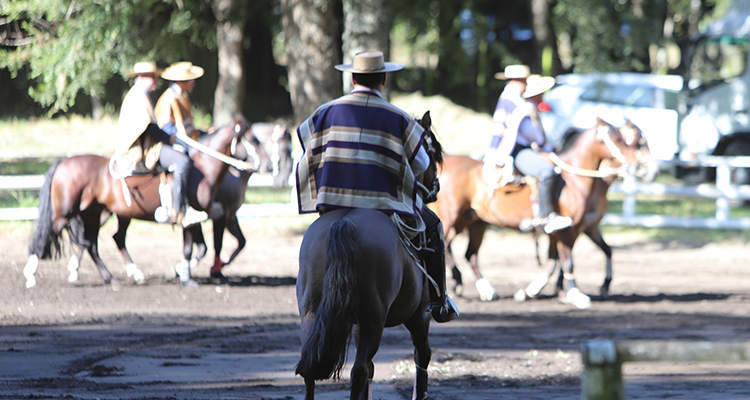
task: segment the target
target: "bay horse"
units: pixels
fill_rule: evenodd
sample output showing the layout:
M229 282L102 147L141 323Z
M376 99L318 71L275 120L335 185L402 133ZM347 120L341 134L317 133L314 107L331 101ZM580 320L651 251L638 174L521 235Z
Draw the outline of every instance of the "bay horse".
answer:
M482 174L482 162L463 156L445 157L440 173L441 190L435 203L430 205L442 221L446 240L446 266L451 269L455 283L454 289L460 294L462 279L454 261L450 246L457 233L467 230L469 235L469 244L465 255L477 279L476 285L482 300L489 301L498 298L495 291L479 270L477 257L486 229L490 225L519 230L520 222L533 218L530 185L524 184L517 186L508 185L490 192ZM571 227L549 234L548 263L560 260L567 288L561 300L572 303L581 309L590 306L590 298L577 288L573 272L572 248L581 231L601 239L598 223L606 207L601 210L602 200L606 202L606 187L599 186L602 179L570 172L577 170L597 171L603 161L618 158L621 163L636 165L635 149L626 144L619 130L598 118L595 126L579 134L568 148L563 150L559 157L570 168L562 170L561 179L557 180L553 192L559 200L555 205L555 212L573 219ZM527 294L531 296L537 295L530 289Z
M236 213L244 203L249 178L253 175L254 170L239 170L230 166L227 174L216 194L211 215L214 245L214 262L210 270L210 278L223 279L222 268L233 261L246 244ZM287 187L292 170L291 137L287 123L276 124L263 122L251 124L252 137L248 140L241 140L236 144L233 157L245 161L253 159L256 172L272 172L273 187ZM189 268L194 268L205 255L207 248L200 223L189 227L184 237L184 259L181 264L189 263ZM225 228L237 241L237 246L228 257L222 260L221 253ZM198 251L195 255L191 254L193 243Z
M583 231L606 256L604 281L600 288L600 295L602 299L608 298L610 285L613 277L612 262L612 250L603 238L599 224L607 211L609 202L606 195L611 184L615 180L615 175L607 177L595 179L592 191L591 202L588 212L590 216ZM625 142L625 145L633 150L637 161L635 176L646 182L652 182L659 173L658 164L652 159L647 140L641 129L626 118L624 125L619 128ZM557 260L553 260L547 264L546 274L542 274L531 283L526 290L519 290L514 296L516 300L520 302L538 295L544 287L557 268ZM563 297L564 272L560 270L557 282L558 296ZM604 160L603 163L607 162L616 164L609 160Z
M297 294L301 323L302 355L295 372L304 378L306 389L306 400L314 400L315 380L338 377L345 361L352 328L356 325L356 357L351 372L351 399L371 399L371 382L374 372L373 358L379 347L384 328L403 325L409 330L414 349L416 369L413 399L425 399L427 395L427 370L431 355L428 339L430 316L427 310L429 302L428 279L418 264L416 251L405 247L394 223L384 212L368 209L339 209L325 213L310 225L304 236L300 249ZM429 111L420 122L427 131L422 145L428 146L432 167L422 174L422 182L434 182L436 166L442 161L442 149L430 129Z
M105 284L111 284L114 289L119 288L119 281L113 277L98 254L98 235L100 228L112 214L116 214L116 232L113 237L126 265L126 273L138 283L144 282L144 275L133 261L125 245L126 232L132 219L155 221L154 211L161 205L159 194L160 177L153 174L134 175L123 179L128 189L126 194L122 180L112 177L109 167L110 159L96 155L80 155L64 159L52 165L45 175L39 198L39 215L29 245L29 259L23 271L28 289L36 284L35 274L40 260L60 257L62 232L67 229L72 244L78 245L78 251L67 267L70 272L69 281L77 280L77 268L84 249L89 252ZM187 195L188 204L197 210L209 210L217 189L227 172L227 164L201 152L193 152ZM207 147L225 155L229 155L232 142L247 132L249 127L243 116L237 116L234 122L201 139ZM171 174L166 178L171 182Z

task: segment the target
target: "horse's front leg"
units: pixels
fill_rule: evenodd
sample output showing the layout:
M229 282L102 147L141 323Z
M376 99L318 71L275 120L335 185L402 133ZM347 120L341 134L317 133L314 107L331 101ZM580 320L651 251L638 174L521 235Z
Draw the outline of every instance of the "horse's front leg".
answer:
M125 241L128 227L131 222L131 218L121 217L119 214L116 219L116 225L117 223L116 231L113 238L122 257L125 264L125 270L129 278L133 278L137 285L145 283L145 277L143 273L132 259L126 247Z
M478 221L468 226L469 241L465 256L471 267L476 279L475 285L479 293L481 301L491 301L498 300L499 296L496 292L494 288L488 280L484 278L478 266L478 252L483 240L488 224L483 221Z
M110 284L115 291L119 290L120 282L114 278L100 257L98 251L98 235L101 225L100 220L102 216L103 210L89 209L79 215L83 224L82 234L83 238L76 241L82 244L86 247L96 266L105 284Z
M190 258L192 255L192 250L194 242L193 235L195 229L200 229L197 223L196 225L183 229L183 259L179 264L175 266L175 271L182 285L191 288L198 288L198 283L191 278L190 263ZM202 230L200 234L202 237Z
M574 269L572 257L572 245L568 245L561 240L557 244L557 246L560 257L561 268L565 285L564 284L565 295L559 299L564 303L571 304L580 309L586 309L590 307L590 297L580 291L577 287L574 274Z
M606 267L605 278L600 290L600 294L603 299L607 298L609 293L609 289L612 279L612 252L610 247L604 240L602 236L601 231L598 225L589 228L584 231L589 238L605 253L606 259Z

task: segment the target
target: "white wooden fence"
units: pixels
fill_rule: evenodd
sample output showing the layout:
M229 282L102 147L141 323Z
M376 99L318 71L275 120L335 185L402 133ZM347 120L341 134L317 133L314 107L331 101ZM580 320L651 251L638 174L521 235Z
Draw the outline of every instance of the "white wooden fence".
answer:
M238 210L237 215L240 218L267 216L288 216L297 215L298 211L294 189L288 203L245 204ZM20 175L18 176L0 176L0 190L36 190L40 189L44 181L44 175ZM38 208L0 208L0 221L10 221L35 220L38 215ZM272 187L273 178L268 174L254 173L248 182L248 187Z
M628 341L616 342L608 340L593 340L582 343L581 352L584 369L582 381L582 400L624 400L625 396L622 366L623 362L710 362L714 361L723 362L750 362L750 341L726 342L688 341Z
M738 230L750 228L750 218L730 218L730 200L750 200L750 185L744 185L736 186L731 184L731 172L733 168L750 168L750 157L727 157L709 156L696 161L686 162L676 161L668 164L710 167L716 167L716 184L703 184L692 186L674 186L651 183L636 182L635 178L631 176L624 179L622 183L613 184L610 188L610 193L622 193L626 195L623 204L623 214L607 214L601 224L648 227L663 227L713 229L733 229ZM707 218L691 217L680 218L661 215L636 215L636 194L660 196L670 196L694 198L711 198L716 199L716 212L714 217Z
M717 167L716 184L704 184L693 186L682 186L637 182L634 177L626 177L622 183L616 183L611 186L610 193L624 193L623 214L607 214L601 222L606 225L613 225L647 227L651 228L660 227L711 229L750 229L750 218L730 218L730 201L735 200L750 200L750 185L735 186L731 184L731 169L736 168L750 168L750 157L704 157L697 161L677 163L694 166ZM707 218L689 217L680 218L662 215L636 215L636 195L671 196L691 198L716 198L716 213L714 217ZM243 218L262 216L288 216L297 215L296 195L292 193L290 201L286 203L243 205L238 212L238 217ZM15 189L39 189L43 182L43 175L27 175L25 176L0 176L0 190ZM37 208L0 208L0 220L34 220L37 216ZM272 178L266 174L252 174L248 186L262 187L271 186Z

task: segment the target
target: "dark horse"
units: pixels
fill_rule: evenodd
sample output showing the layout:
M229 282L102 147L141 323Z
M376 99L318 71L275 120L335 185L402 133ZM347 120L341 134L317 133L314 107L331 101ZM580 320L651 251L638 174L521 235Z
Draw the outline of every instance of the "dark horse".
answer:
M306 400L314 399L315 381L339 375L345 361L352 327L356 324L356 357L351 373L351 399L368 399L371 392L371 382L374 372L372 360L378 349L384 328L403 324L409 330L415 350L416 373L414 391L414 399L425 399L427 394L427 370L431 355L428 339L430 317L426 310L429 302L428 281L414 257L415 251L407 249L399 238L399 232L389 217L380 211L365 209L340 209L325 213L310 226L304 236L300 251L297 287L298 307L302 321L301 326L302 357L295 371L305 378ZM434 178L434 167L442 161L441 148L430 130L429 114L425 114L421 123L427 130L424 142L430 149L432 167L422 175L422 182L431 182Z
M557 213L574 219L571 227L551 234L548 258L551 265L548 269L554 270L559 259L567 284L567 290L560 298L583 309L589 306L590 298L577 289L573 273L572 247L580 233L585 232L598 244L603 243L598 225L606 209L606 192L609 185L599 177L583 176L585 171L596 172L603 161L617 158L618 162L633 166L637 164L635 147L627 145L619 130L599 119L595 127L581 133L559 156L567 167L562 169L562 177L557 183L558 202L556 208ZM488 301L498 297L495 291L479 270L477 256L485 231L490 224L506 228L517 229L523 220L532 218L531 189L529 185L513 186L509 185L490 192L482 174L482 162L466 157L446 157L440 173L441 190L436 201L431 206L442 220L446 238L446 264L452 270L457 290L462 283L460 273L456 267L450 248L451 242L460 231L467 230L469 234L469 244L465 255L477 278L477 288L482 299ZM523 296L536 296L543 286L535 279ZM544 283L549 279L546 274Z
M253 174L254 170L240 170L230 167L228 173L218 189L212 209L211 218L213 226L214 252L214 261L209 274L213 278L223 278L222 268L232 262L246 244L246 240L241 230L237 214L238 209L243 205L249 177ZM276 124L261 122L251 124L252 138L238 142L234 148L233 156L243 161L254 160L255 171L272 173L274 187L287 186L292 169L291 136L286 123ZM182 263L189 263L191 269L206 255L207 248L201 226L197 224L190 227L184 238L184 259ZM222 259L221 253L225 228L237 241L237 246L226 259ZM196 247L196 254L192 254L193 242Z
M116 288L119 283L105 266L98 253L98 230L114 212L117 218L117 231L113 237L126 264L126 272L138 282L144 281L143 275L131 258L125 246L126 233L132 218L155 222L154 211L160 206L159 187L160 178L154 174L136 175L120 180L110 175L108 158L94 155L82 155L64 159L52 165L46 174L40 193L39 215L29 245L29 260L24 269L27 287L33 287L36 282L34 275L40 259L57 258L61 252L61 234L67 228L72 243L80 247L75 258L79 262L84 248L91 255L104 282ZM219 185L227 173L228 165L204 153L196 152L191 156L193 163L189 177L188 204L197 210L209 210ZM202 139L206 146L222 154L229 155L232 142L249 130L244 117L237 117L233 123ZM77 279L77 264L71 259L69 280ZM123 188L127 184L127 194ZM131 200L129 206L126 196Z

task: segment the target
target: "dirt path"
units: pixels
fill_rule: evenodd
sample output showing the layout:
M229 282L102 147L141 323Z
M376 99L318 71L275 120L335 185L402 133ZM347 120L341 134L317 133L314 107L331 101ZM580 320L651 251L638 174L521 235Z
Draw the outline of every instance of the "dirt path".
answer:
M206 259L193 273L203 284L191 291L164 279L165 271L179 261L180 233L163 227L141 225L133 227L127 244L149 281L140 287L128 282L106 226L101 235L101 252L111 271L124 283L118 292L102 285L90 259L85 258L78 283L67 282L67 260L41 263L37 287L26 290L22 274L30 225L0 233L0 373L0 399L240 399L304 399L302 380L292 372L299 356L299 327L294 286L297 254L306 221L294 222L258 218L242 221L249 244L234 264L225 270L231 281L216 285L207 279L209 264ZM596 295L603 276L604 258L587 239L580 240L574 253L579 287L595 299L590 310L577 310L557 302L550 287L545 289L543 298L518 304L511 299L515 290L524 286L540 272L533 257L532 238L502 231L490 231L480 254L485 274L501 295L499 302L479 302L467 264L460 264L467 284L464 298L457 299L463 317L449 324L432 324L431 333L430 395L439 399L580 399L580 343L590 339L645 339L750 340L747 318L750 310L750 255L742 245L718 244L693 247L682 243L638 243L625 236L606 237L615 247L615 273L609 301L601 301ZM678 399L750 399L750 365L725 363L659 363L625 365L626 392L629 399L661 398ZM375 399L410 399L414 365L408 333L402 328L388 329L376 359ZM347 378L341 382L319 384L318 399L347 398ZM454 253L463 254L465 239L458 238ZM227 237L226 246L236 243Z

